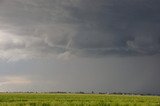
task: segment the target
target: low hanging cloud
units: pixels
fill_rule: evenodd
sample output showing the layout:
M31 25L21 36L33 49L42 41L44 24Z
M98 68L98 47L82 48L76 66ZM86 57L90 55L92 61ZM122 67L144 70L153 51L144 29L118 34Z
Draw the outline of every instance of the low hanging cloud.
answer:
M28 84L32 82L24 77L18 76L4 76L0 78L0 86L5 85L18 85L21 84L19 85Z
M159 33L160 21L160 13L159 15L160 8L159 6L160 2L156 0L140 0L123 0L119 1L115 0L86 0L85 2L81 0L33 0L0 0L0 55L1 59L6 59L10 61L16 61L20 59L26 59L39 58L43 57L48 58L54 57L60 59L64 58L65 59L76 56L91 56L98 57L96 56L117 55L125 55L129 56L136 55L155 55L160 53L160 37Z

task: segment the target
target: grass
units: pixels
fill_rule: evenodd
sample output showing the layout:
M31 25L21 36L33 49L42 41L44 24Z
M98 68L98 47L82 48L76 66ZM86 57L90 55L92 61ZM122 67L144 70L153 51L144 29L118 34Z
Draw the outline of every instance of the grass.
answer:
M0 106L160 106L160 97L158 96L140 96L122 95L112 95L102 94L104 95L96 94L45 94L41 93L33 94L35 93L30 94L26 93L0 93Z

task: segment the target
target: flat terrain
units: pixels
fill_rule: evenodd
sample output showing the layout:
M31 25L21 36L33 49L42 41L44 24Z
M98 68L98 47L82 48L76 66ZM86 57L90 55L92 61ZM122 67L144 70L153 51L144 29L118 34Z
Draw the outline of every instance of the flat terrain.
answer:
M98 94L45 94L41 93L33 94L35 93L30 94L24 93L0 93L0 106L160 106L160 96L144 96L120 95L116 95Z

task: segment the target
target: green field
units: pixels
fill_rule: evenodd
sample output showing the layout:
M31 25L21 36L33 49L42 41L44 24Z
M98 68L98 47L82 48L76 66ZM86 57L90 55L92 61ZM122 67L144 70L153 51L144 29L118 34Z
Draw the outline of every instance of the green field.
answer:
M118 95L96 94L45 94L41 93L33 94L35 93L30 94L24 93L1 93L0 96L0 106L160 106L160 97L158 96L136 96Z

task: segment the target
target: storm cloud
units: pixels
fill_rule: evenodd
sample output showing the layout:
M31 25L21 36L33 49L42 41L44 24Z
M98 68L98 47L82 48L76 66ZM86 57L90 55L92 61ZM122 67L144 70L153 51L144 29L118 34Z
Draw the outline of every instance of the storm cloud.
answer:
M0 0L0 87L1 85L0 91L52 91L56 90L73 91L94 91L125 92L160 93L159 79L160 59L160 1L156 0Z
M69 0L65 1L53 0L11 0L1 0L0 7L0 29L1 37L1 58L13 59L10 54L18 54L15 59L28 58L34 58L45 56L54 57L58 57L74 55L79 56L94 56L117 55L121 56L144 55L152 55L159 54L160 50L160 37L159 32L160 22L160 13L159 15L160 8L159 6L160 2L156 0L133 0L122 0L120 3L116 0L99 0L101 1L93 0L95 1L87 0L84 2L81 0Z

